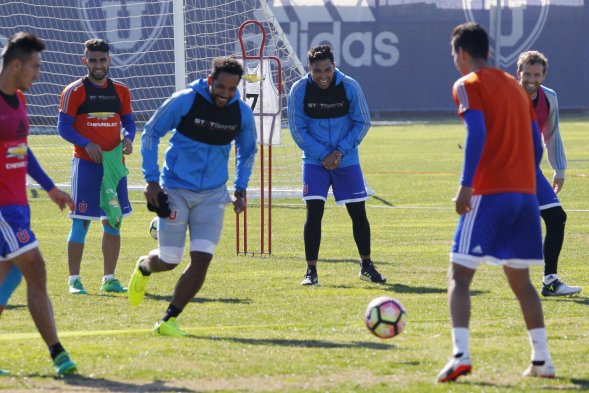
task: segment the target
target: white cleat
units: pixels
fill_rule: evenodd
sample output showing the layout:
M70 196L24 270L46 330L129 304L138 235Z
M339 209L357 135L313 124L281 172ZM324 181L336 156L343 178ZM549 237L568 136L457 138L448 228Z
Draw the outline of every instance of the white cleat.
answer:
M523 372L522 376L525 377L553 378L555 378L555 368L551 360L547 360L541 365L536 365L532 364Z

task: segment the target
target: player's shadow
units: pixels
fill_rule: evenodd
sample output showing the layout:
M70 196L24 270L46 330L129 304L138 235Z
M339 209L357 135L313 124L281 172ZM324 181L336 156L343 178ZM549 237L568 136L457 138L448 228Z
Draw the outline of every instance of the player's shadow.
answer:
M28 306L19 304L15 305L10 304L6 306L6 310L14 310L23 309L28 308L26 307Z
M210 298L196 297L189 302L194 303L216 303L239 304L249 304L254 303L249 299L227 298ZM151 300L160 301L171 302L173 296L169 295L158 295L146 293L144 297Z
M376 200L387 206L389 206L391 207L395 205L389 201L379 197L375 195L372 195L371 198Z
M564 302L573 302L582 305L589 305L589 298L585 297L572 296L568 296L566 297L545 297L541 300L545 301Z
M93 378L80 375L73 375L60 378L59 379L64 381L65 384L82 388L95 389L102 391L117 392L196 392L198 391L180 387L166 386L166 382L157 380L149 383L135 383L117 381L101 378Z
M402 284L384 284L387 288L383 290L398 293L414 293L418 294L441 293L447 293L447 288L424 287L422 286L410 286ZM470 290L470 296L477 296L488 292L490 291L478 290Z
M287 339L256 339L236 337L217 337L190 335L188 337L201 340L222 341L226 341L243 344L252 345L278 346L304 348L344 349L349 348L362 348L376 350L388 350L396 348L395 345L376 342L360 341L355 341L343 343L324 340L309 340Z
M589 390L589 380L587 379L583 379L571 378L570 380L571 382L579 387L579 390L585 390L583 391Z

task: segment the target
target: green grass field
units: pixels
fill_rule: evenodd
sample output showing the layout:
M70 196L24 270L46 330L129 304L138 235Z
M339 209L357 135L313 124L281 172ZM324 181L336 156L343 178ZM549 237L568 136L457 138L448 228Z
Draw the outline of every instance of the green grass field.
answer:
M48 353L33 324L26 307L25 284L18 288L0 322L0 367L12 370L12 376L0 378L0 390L110 391L229 392L501 392L576 391L589 390L589 270L587 251L589 244L589 183L587 164L589 121L568 117L561 126L570 164L561 198L568 215L567 232L558 272L566 282L585 288L580 297L543 299L550 351L559 375L555 380L524 379L519 377L530 361L529 342L519 307L499 268L482 265L472 285L471 350L474 362L473 374L451 385L435 385L432 381L451 353L446 275L450 244L457 219L451 199L456 191L462 162L464 130L459 121L372 128L361 147L362 163L368 182L378 193L368 201L373 259L390 284L378 286L359 280L356 251L346 210L330 202L325 212L319 268L321 286L310 288L299 285L305 269L302 229L306 213L301 200L277 200L274 205L273 253L272 257L235 256L235 217L228 209L223 236L203 289L181 315L178 322L191 335L184 338L153 337L150 330L166 309L180 270L152 275L143 305L133 309L125 297L98 294L102 272L99 229L96 224L90 229L81 273L89 295L76 297L67 294L66 240L71 222L43 195L31 200L33 224L47 262L50 291L61 341L79 365L80 376L55 379ZM156 247L147 230L152 216L145 208L141 193L132 194L135 212L122 226L123 243L117 275L127 283L137 257ZM384 294L400 299L408 311L407 329L395 339L382 340L372 336L364 326L363 312L370 300ZM537 288L542 281L542 267L530 270ZM258 212L255 205L248 208L252 218ZM545 162L545 174L553 176Z

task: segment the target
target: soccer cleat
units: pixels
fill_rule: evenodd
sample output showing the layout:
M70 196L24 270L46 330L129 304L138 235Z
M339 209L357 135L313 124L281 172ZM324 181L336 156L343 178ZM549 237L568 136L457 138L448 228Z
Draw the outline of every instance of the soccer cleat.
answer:
M303 280L301 281L301 285L319 285L318 277L316 269L307 268L307 270Z
M371 260L361 261L361 270L360 268L359 278L365 281L375 283L382 284L386 283L386 277L382 276L376 269L373 264Z
M143 256L138 259L137 263L130 280L128 288L128 297L131 305L135 306L139 306L144 298L146 285L149 280L150 276L144 276L139 269L140 264L147 256Z
M569 286L561 281L557 278L548 285L544 284L542 288L541 292L543 296L566 296L576 294L582 291L581 287L575 286Z
M75 280L69 282L69 293L72 294L82 295L87 294L87 292L84 287L80 279L73 279Z
M5 376L10 375L10 372L7 370L0 369L0 376Z
M555 378L555 367L550 359L545 361L540 365L532 363L522 374L523 377L528 377L551 378Z
M165 321L161 320L156 323L153 330L154 334L162 336L175 337L185 336L188 334L181 330L178 326L176 318L172 317Z
M436 379L436 383L442 383L454 381L459 377L471 373L472 369L472 362L470 358L462 356L458 358L455 357L451 358L444 368L441 370Z
M53 360L56 373L61 376L76 373L77 369L77 365L72 361L67 352L63 351L58 354L56 358Z
M121 284L116 278L114 278L106 281L102 284L100 290L101 292L116 293L127 293L128 289L122 285Z

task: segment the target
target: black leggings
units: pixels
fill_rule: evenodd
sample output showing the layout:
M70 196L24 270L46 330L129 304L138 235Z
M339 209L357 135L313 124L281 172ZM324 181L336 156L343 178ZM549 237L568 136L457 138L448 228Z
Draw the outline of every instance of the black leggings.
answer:
M546 231L543 248L545 261L544 275L555 274L557 273L558 261L564 239L565 223L566 223L567 215L561 206L556 206L549 209L541 210L541 216L545 223Z
M306 261L314 261L318 259L319 250L321 241L321 224L324 211L325 202L322 200L306 200L307 212L306 221L304 227L304 237ZM360 202L348 203L346 205L348 213L352 220L353 226L353 234L359 254L365 256L369 256L371 252L370 246L371 242L370 231L370 225L367 218L365 206L365 201Z

